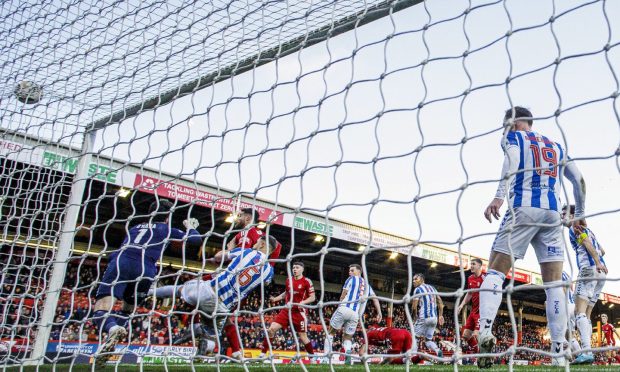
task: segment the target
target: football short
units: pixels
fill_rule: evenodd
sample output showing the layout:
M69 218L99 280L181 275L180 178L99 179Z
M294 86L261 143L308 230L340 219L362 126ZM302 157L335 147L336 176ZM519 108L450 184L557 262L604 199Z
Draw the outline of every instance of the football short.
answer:
M530 244L533 246L539 263L564 261L564 243L562 233L562 228L560 214L556 211L530 207L518 207L514 209L514 219L509 210L505 214L492 246L492 251L503 253L507 255L513 254L515 259L523 259Z
M463 328L463 329L467 329L473 331L479 330L479 317L480 317L479 313L470 312L466 320L466 322Z
M184 283L180 292L182 299L188 304L196 308L207 316L201 316L201 321L206 324L212 324L211 317L215 310L216 318L216 328L220 331L222 330L227 316L217 314L225 314L230 312L227 306L217 296L215 292L211 281L205 281L201 279L194 279Z
M282 309L276 316L273 320L273 322L280 324L283 328L287 328L291 319L292 319L293 328L296 332L300 332L304 333L307 332L307 319L305 313L297 312L292 312L289 314L289 309Z
M143 264L141 261L134 258L121 256L113 256L110 260L99 285L96 294L96 299L112 296L117 299L122 300L130 304L134 303L134 297L137 292L147 293L153 283L153 279L157 273L157 268L155 265Z
M333 328L338 330L343 329L344 333L349 335L353 335L356 331L359 320L359 316L357 312L347 307L343 306L339 306L333 314L330 320L330 326Z
M606 274L597 271L595 266L587 266L580 269L577 280L575 291L575 295L580 298L588 301L588 305L594 306L598 300L606 281Z
M388 354L401 354L406 352L412 348L412 338L410 332L403 330L399 329L391 331L388 337L390 348L389 346Z
M428 340L432 340L437 324L437 317L432 317L430 318L420 319L419 317L414 324L414 331L415 337L424 337Z

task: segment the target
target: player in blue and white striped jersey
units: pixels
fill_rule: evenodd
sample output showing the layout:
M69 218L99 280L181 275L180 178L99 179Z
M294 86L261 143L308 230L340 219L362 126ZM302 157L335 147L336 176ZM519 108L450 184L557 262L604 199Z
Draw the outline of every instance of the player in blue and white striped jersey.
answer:
M491 353L496 341L491 332L493 323L502 300L502 286L507 273L512 267L513 260L523 258L529 245L533 246L541 268L541 272L547 297L546 305L548 324L550 330L552 352L557 355L551 360L553 365L565 365L565 359L560 355L566 339L567 321L565 307L565 295L561 285L564 255L564 245L559 198L563 177L571 182L576 206L576 217L575 226L585 226L584 214L585 202L585 181L574 163L569 159L562 146L539 133L532 131L533 118L530 111L522 107L512 107L505 112L504 123L507 130L503 139L504 161L499 185L495 197L485 210L484 215L489 222L500 217L500 211L504 198L508 197L509 208L504 217L492 247L487 275L480 289L480 333L479 344L481 353ZM481 357L477 360L480 368L492 367L493 358Z
M414 351L417 351L417 339L420 338L430 350L436 353L438 357L443 357L442 351L433 340L434 333L437 325L442 326L444 323L443 313L444 305L442 300L433 286L425 283L425 276L420 273L414 275L413 280L413 284L415 288L412 303L412 315L414 322L414 332L413 345Z
M367 297L376 295L366 279L361 276L362 272L362 267L356 263L349 266L349 276L344 284L340 299L341 304L331 316L330 323L327 337L325 341L324 351L327 356L331 352L334 334L338 330L343 329L343 347L346 354L350 354L352 347L352 338L356 330L360 318L364 313L366 305ZM381 322L382 318L381 308L378 299L374 298L372 300L378 316L373 320L377 323ZM350 356L346 355L345 364L349 364L351 360Z
M593 232L587 227L577 226L578 227L570 226L569 231L570 243L575 251L577 265L579 270L576 284L575 297L575 308L574 310L577 328L580 333L582 345L583 349L589 349L591 345L592 326L591 321L591 314L593 309L597 302L606 280L606 276L608 271L603 257L604 251ZM594 358L592 352L583 352L574 362L574 364L590 364L594 362ZM574 218L575 208L574 204L563 208L563 217L569 221Z
M607 268L603 257L605 252L592 230L587 227L577 227L569 226L569 236L571 244L575 252L577 265L579 270L586 269L591 269L601 273L607 273ZM575 206L573 205L563 207L563 217L569 220L573 219L575 214Z
M582 228L579 233L572 226L569 230L569 236L571 244L575 252L578 269L595 267L598 272L608 272L604 258L604 250L592 230L587 227Z
M225 269L209 280L204 280L200 278L186 282L181 285L170 285L150 290L148 294L160 298L179 297L190 305L194 306L205 314L200 318L208 327L211 323L216 330L209 332L214 335L221 335L221 329L226 320L226 314L230 313L251 291L263 285L268 285L273 278L274 270L267 260L271 247L276 247L278 243L273 236L261 236L252 249L236 248L230 252L229 257L232 259ZM211 351L215 345L213 342L205 351ZM208 323L206 318L210 319Z

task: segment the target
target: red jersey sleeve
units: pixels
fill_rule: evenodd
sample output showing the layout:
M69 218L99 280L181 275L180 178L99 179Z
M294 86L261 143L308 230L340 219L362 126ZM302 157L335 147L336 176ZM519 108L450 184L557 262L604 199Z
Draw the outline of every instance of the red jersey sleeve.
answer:
M253 248L256 243L263 234L263 232L254 226L247 230L241 231L236 234L234 240L236 247L247 248Z
M247 248L252 248L258 241L263 235L263 231L255 227L252 227L249 231L248 229L247 237L249 240L251 245Z
M315 290L313 284L311 280L307 278L304 279L306 279L305 290L306 288L307 297L309 297L315 293Z
M275 249L273 250L269 256L269 259L272 260L278 259L280 255L282 246L280 242L278 242ZM273 267L275 266L276 262L269 262L269 264Z
M290 292L291 283L292 279L290 278L288 278L285 283L285 303L289 303L291 299Z

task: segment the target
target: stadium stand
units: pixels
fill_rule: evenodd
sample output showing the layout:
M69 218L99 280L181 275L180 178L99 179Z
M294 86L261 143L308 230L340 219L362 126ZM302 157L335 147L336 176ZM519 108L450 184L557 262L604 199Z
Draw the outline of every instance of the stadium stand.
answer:
M92 289L84 284L95 282L100 271L96 265L97 261L93 259L82 265L71 265L68 270L50 339L65 342L99 342L99 336L91 322L87 319L94 303ZM155 307L162 310L153 316L146 316L148 308L139 309L138 314L130 323L130 338L122 341L140 345L167 345L182 334L183 330L191 323L190 308L185 307L178 299L174 304L161 302ZM18 331L13 334L24 340L34 336L28 330L37 310L34 306L34 301L23 301L19 303L3 303L1 316L7 318L9 323ZM20 293L29 294L34 298L39 288L35 280L27 281L32 276L23 269L3 271L2 278L2 293ZM264 335L261 322L258 316L237 318L243 347L247 349L259 349ZM545 336L546 330L544 323L528 320L525 316L522 328L522 337L518 345L540 350L548 347L549 341ZM502 352L508 349L513 343L513 335L509 317L500 317L494 331L500 340L497 351ZM324 335L317 309L309 311L309 321L308 334L315 349L319 350L323 348ZM447 316L445 325L437 331L436 340L441 345L445 355L450 356L453 351L438 341L455 342L455 329L453 316ZM277 335L273 344L275 350L296 350L293 335L289 328ZM393 310L393 327L409 329L403 305L396 305ZM527 353L520 350L514 358L535 364L548 362L548 358L536 353ZM260 292L253 292L244 305L244 309L256 311L260 304ZM358 351L363 342L363 330L359 329L354 338L354 352ZM280 294L284 289L283 285L274 284L268 288L265 296ZM164 268L161 275L170 277L160 283L172 282L177 271L169 268ZM339 292L325 292L324 302L337 301ZM535 307L528 307L528 315L537 316L545 314ZM326 320L334 312L334 305L324 307L324 312ZM28 265L33 259L21 256L22 265L7 265L11 267ZM384 353L386 348L372 347L370 353ZM373 307L369 307L365 315L367 319L374 317ZM388 314L388 304L382 301L383 313ZM3 254L0 258L0 263L6 264L8 257ZM598 363L604 363L606 359L601 355L596 358ZM3 339L10 333L5 329L1 329ZM499 358L498 363L507 363L507 358ZM192 275L184 275L180 281L190 279ZM465 345L462 352L466 354L471 351ZM269 314L264 318L268 323L273 315ZM470 359L465 359L464 363L471 363ZM15 349L15 354L24 350Z

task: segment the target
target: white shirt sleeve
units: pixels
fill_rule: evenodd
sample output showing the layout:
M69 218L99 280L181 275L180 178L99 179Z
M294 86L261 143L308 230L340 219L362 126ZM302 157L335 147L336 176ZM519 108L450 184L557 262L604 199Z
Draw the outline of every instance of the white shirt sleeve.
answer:
M518 146L508 146L505 150L505 154L502 169L501 176L496 193L495 198L503 199L507 196L507 191L518 168L519 164L520 150ZM508 178L507 175L511 175Z
M573 189L573 194L575 201L575 217L582 217L585 212L585 206L586 188L585 181L582 175L574 162L570 161L566 165L564 171L564 176L572 183Z
M373 289L368 282L368 296L374 296L376 295Z

